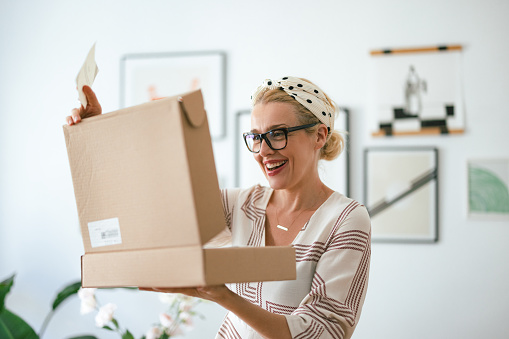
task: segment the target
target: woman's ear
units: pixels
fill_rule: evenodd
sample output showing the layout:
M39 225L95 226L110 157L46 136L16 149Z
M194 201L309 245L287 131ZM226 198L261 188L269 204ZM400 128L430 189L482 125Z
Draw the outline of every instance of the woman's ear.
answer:
M327 140L328 130L328 129L325 124L321 124L317 130L316 139L316 149L321 149L325 144Z

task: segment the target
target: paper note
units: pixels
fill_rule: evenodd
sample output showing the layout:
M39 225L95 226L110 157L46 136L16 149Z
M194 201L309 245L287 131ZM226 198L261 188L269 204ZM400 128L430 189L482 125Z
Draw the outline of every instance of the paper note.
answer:
M86 59L76 78L77 87L79 95L79 100L83 106L83 107L87 107L87 100L85 95L82 90L84 85L90 86L91 87L93 83L98 72L98 68L95 61L95 42L90 50Z

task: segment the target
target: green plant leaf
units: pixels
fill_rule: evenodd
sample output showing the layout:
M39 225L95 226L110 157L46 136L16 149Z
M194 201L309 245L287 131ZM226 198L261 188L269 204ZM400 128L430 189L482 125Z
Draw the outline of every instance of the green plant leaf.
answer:
M0 338L11 339L39 339L39 337L32 328L23 319L11 312L5 309L0 313Z
M111 322L112 322L118 330L119 326L118 321L114 318L112 318Z
M105 326L102 327L102 328L107 330L114 331L114 329L110 327L105 325Z
M90 335L83 335L85 336L80 336L69 338L67 339L98 339L97 337Z
M12 276L1 282L0 283L0 313L4 308L4 303L6 295L8 294L10 290L13 285L15 274L12 275Z
M126 332L122 335L122 339L134 339L134 337L127 329Z
M54 310L65 300L69 297L77 293L81 287L81 281L77 281L79 282L74 282L68 285L61 290L57 295L52 305L52 309Z
M168 339L170 338L168 334L165 332L158 338L161 339Z

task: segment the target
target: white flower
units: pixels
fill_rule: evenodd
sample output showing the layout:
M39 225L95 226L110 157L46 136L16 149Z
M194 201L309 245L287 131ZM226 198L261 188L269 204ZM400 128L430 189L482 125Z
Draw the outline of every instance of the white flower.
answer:
M169 328L173 325L174 321L172 317L168 314L166 313L162 313L159 315L159 319L161 324L164 328Z
M190 313L186 312L182 312L181 314L180 312L179 319L181 320L182 324L189 328L191 328L193 325L192 316Z
M182 312L188 312L194 307L194 303L195 304L193 299L184 299L186 300L182 300L179 306L179 310Z
M159 300L163 303L170 305L171 305L179 298L178 294L166 293L160 293L159 296Z
M95 297L95 293L96 289L94 288L80 288L80 289L77 294L81 301L80 313L83 315L91 312L94 311L97 305Z
M152 327L145 335L146 339L156 339L160 337L163 333L162 330L158 327Z
M98 313L95 318L96 325L101 328L107 325L113 318L113 314L117 307L115 304L109 303L100 308L100 309Z
M168 336L179 336L184 334L184 333L179 325L172 330L168 329L165 331Z

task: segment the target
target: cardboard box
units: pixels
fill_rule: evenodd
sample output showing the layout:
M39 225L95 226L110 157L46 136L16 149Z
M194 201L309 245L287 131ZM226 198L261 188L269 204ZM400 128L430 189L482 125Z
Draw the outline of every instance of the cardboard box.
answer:
M64 130L85 252L82 258L82 287L116 287L129 286L162 287L202 286L225 283L295 279L295 250L291 247L204 248L205 243L225 229L225 221L214 162L211 140L201 92L197 91L178 96L151 102L86 119L74 126L64 126Z

